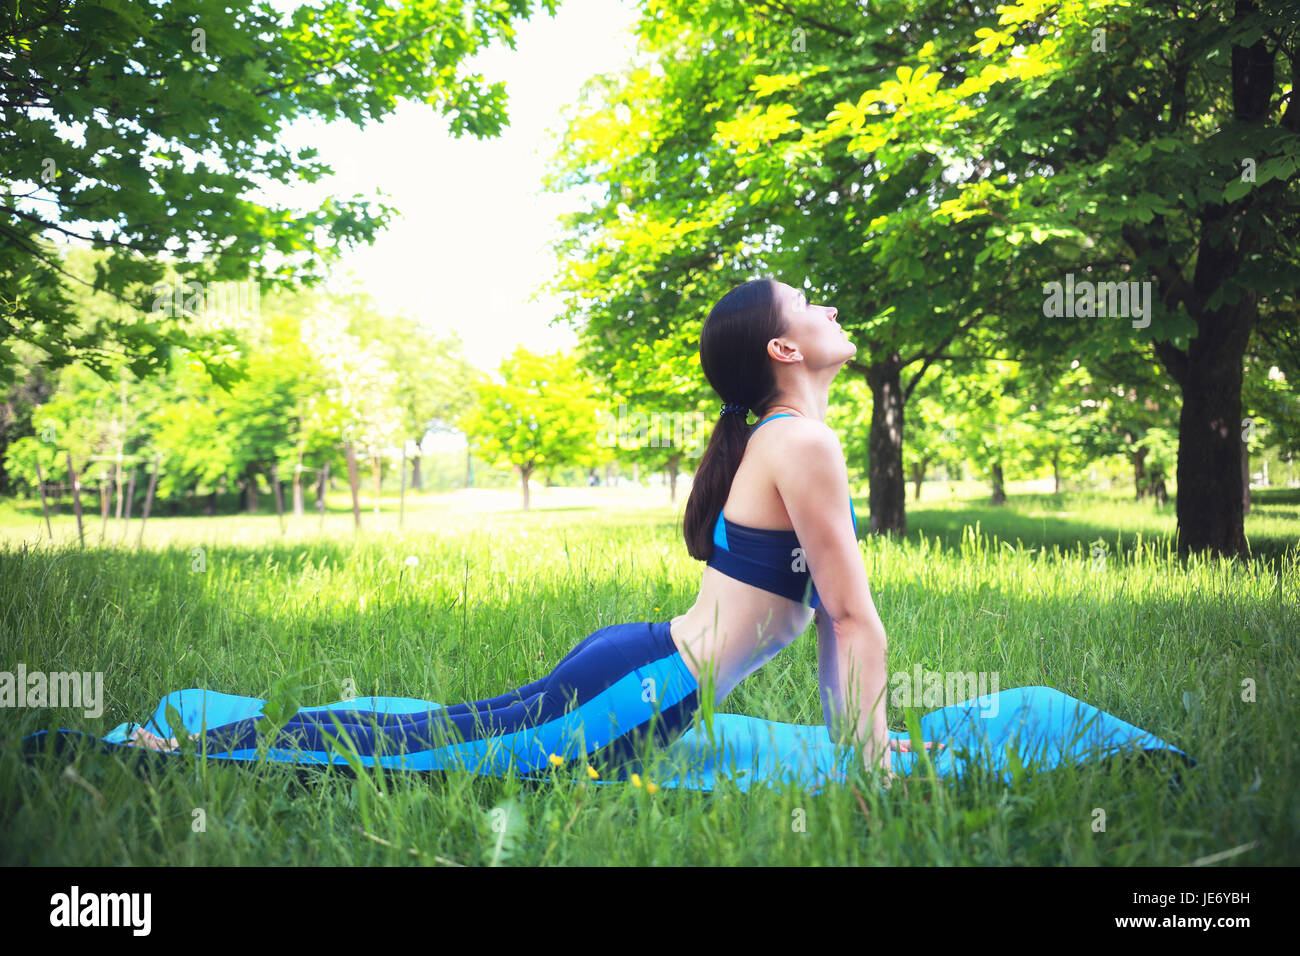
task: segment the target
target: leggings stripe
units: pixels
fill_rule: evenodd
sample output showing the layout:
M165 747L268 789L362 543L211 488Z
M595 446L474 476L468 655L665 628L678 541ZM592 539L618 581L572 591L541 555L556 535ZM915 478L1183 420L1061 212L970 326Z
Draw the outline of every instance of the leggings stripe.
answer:
M595 631L570 651L549 675L496 697L413 714L317 708L299 710L272 741L273 749L330 753L331 741L345 731L349 748L364 758L413 753L427 766L442 768L458 765L478 769L533 771L545 766L552 754L567 760L583 755L631 760L653 725L655 742L668 745L690 722L698 705L698 688L671 640L668 622L612 625ZM207 730L208 753L256 748L259 727L266 719L260 716Z

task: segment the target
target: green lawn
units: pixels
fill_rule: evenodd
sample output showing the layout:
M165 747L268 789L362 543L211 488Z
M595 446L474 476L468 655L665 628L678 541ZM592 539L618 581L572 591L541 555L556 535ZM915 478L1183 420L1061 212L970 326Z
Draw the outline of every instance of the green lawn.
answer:
M241 769L180 762L149 773L94 753L55 763L22 761L18 738L37 729L65 727L101 734L123 721L143 719L167 691L195 686L262 697L284 678L300 684L304 705L338 700L350 680L356 692L453 702L496 694L547 672L580 638L608 623L666 620L690 606L703 567L689 558L662 494L555 489L539 493L534 511L524 515L512 490L409 499L404 529L398 530L393 499L354 536L349 513L292 520L282 536L275 516L151 519L140 550L136 530L110 523L102 546L98 513L87 516L87 547L78 548L70 517L56 518L56 547L43 543L39 504L0 504L0 670L103 671L106 712L94 721L72 710L0 710L0 863L84 865L447 864L1179 864L1243 845L1255 846L1217 865L1286 864L1297 860L1297 674L1300 613L1300 502L1294 492L1257 493L1246 530L1261 560L1251 568L1169 556L1174 512L1110 495L1015 495L1007 508L937 496L927 487L921 503L909 502L909 535L901 542L863 537L872 592L890 637L890 669L998 671L1001 688L1042 683L1056 687L1174 743L1200 761L1174 789L1160 772L1085 766L1028 774L1009 787L992 780L908 781L884 793L864 779L814 796L800 790L702 793L587 784L585 772L563 770L543 785L453 773L430 778L390 773L297 775L284 764ZM821 723L812 631L731 693L721 710L802 723ZM508 810L510 837L503 846L489 825L494 807ZM1242 700L1247 679L1255 682L1255 702ZM890 727L903 728L903 713L891 707ZM856 501L865 536L866 495Z

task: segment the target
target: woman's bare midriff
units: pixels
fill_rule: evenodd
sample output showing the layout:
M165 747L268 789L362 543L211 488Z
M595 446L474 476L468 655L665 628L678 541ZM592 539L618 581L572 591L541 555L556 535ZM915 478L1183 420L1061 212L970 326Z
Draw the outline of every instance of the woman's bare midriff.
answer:
M806 631L814 613L810 607L727 576L706 565L697 600L688 611L671 620L671 636L698 685L706 663L712 661L717 704L742 680ZM723 510L727 519L750 528L792 531L792 524L772 476L789 465L782 454L783 443L779 436L789 419L778 419L752 434L732 482Z
M672 619L670 625L672 639L698 685L707 664L711 663L714 683L716 687L715 705L721 702L738 683L802 634L812 619L813 611L810 607L726 576L715 569L705 566L697 601L687 612Z

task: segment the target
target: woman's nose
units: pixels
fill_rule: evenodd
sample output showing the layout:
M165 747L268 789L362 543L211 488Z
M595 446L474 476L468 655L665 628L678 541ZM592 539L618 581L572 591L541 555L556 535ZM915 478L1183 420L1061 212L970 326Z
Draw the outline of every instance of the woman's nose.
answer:
M832 307L829 311L829 316L832 321L834 321L837 315L837 310Z

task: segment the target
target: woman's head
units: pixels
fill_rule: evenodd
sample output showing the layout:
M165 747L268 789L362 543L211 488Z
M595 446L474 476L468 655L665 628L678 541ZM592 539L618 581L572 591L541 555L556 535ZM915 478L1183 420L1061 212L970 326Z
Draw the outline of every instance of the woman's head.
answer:
M744 283L728 292L716 303L703 324L700 346L701 365L706 377L723 402L747 408L760 417L794 384L794 377L840 367L855 351L836 323L834 308L810 305L801 290L766 277ZM723 506L742 457L750 429L745 414L721 413L695 475L684 518L684 530L689 554L702 561L712 554L712 528Z
M768 278L749 281L731 290L713 307L702 328L700 349L701 363L706 378L724 401L743 404L760 416L782 391L799 392L797 377L810 374L820 380L837 371L857 351L836 321L837 311L834 307L811 304L804 290Z
M782 308L780 284L770 279L758 279L737 286L721 298L714 306L703 324L700 341L700 360L704 375L723 402L740 404L758 414L774 399L777 386L773 361L768 354L768 342L786 334L788 319ZM745 415L723 415L722 422L735 421L745 425Z

